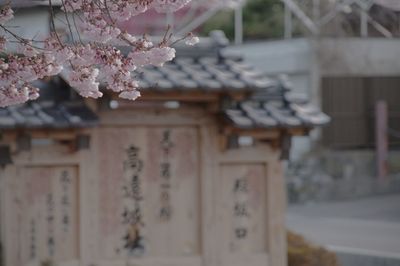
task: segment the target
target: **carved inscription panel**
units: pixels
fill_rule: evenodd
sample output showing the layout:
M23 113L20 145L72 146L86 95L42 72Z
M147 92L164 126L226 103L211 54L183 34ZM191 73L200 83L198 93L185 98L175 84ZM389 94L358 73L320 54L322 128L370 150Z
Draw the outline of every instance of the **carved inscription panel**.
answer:
M78 259L79 242L78 209L78 180L76 167L22 167L17 170L17 175L12 182L14 183L13 190L7 192L12 193L10 205L7 211L9 221L13 221L12 228L8 233L9 258L16 265L26 265L34 263L42 263L46 261L55 261L64 262L73 261Z
M223 234L223 248L224 252L230 254L234 253L239 254L245 253L252 254L266 253L267 249L266 202L266 167L262 164L226 164L221 166L221 173L219 187L221 190L218 213L222 224Z
M106 259L135 257L168 257L191 256L199 254L199 219L199 163L198 130L193 127L180 127L176 128L160 127L134 127L136 128L102 129L99 134L102 143L100 151L99 179L100 229L99 243L101 253Z

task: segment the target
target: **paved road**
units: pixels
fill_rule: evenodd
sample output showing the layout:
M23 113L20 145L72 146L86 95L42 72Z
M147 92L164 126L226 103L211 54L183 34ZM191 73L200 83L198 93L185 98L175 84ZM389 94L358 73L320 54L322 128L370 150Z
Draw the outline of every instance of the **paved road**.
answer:
M391 195L345 202L325 203L311 204L300 206L291 206L288 208L287 223L288 227L294 231L300 233L308 239L337 251L356 253L375 256L383 256L387 257L400 258L400 195Z

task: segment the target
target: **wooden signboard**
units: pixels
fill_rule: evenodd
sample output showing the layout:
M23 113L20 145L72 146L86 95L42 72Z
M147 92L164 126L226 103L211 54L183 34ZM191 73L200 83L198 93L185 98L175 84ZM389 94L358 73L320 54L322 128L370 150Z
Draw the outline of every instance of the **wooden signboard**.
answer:
M133 128L106 128L99 130L99 137L102 143L99 153L99 185L100 223L99 230L102 234L99 238L99 251L104 260L122 260L142 258L164 258L164 259L196 257L200 255L199 166L199 135L196 127L137 127Z
M284 186L278 152L266 146L235 149L223 151L218 150L217 127L183 123L170 127L156 124L132 126L132 124L100 127L93 130L91 148L71 154L69 150L49 146L41 150L37 148L16 158L16 164L7 168L2 174L2 237L5 249L6 266L41 266L48 260L54 261L56 266L128 266L281 266L286 265L284 218L285 201Z

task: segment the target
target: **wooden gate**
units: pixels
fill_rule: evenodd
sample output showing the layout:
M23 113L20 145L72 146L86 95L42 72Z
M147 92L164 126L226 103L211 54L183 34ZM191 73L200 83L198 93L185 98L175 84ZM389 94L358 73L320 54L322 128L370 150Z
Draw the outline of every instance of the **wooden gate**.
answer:
M43 166L39 167L31 166L24 167L20 166L15 169L16 175L4 177L6 189L2 190L6 195L3 207L6 211L6 221L7 229L5 233L6 265L40 265L47 261L57 261L58 265L78 265L79 254L78 197L78 175L77 167L71 166Z

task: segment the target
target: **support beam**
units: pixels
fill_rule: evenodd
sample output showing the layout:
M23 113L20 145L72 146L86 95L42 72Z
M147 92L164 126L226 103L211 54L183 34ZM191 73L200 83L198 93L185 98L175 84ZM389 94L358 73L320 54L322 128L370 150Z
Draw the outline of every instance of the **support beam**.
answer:
M285 39L289 39L292 38L293 27L292 18L292 14L290 9L285 3L284 8L284 35Z
M319 33L319 29L316 25L304 12L293 0L281 0L285 5L304 25L310 32L316 35Z
M348 6L352 5L355 1L356 0L344 0L340 3L338 3L336 4L334 9L329 12L325 15L322 16L318 23L319 27L323 26L327 24L331 21L336 17L338 13L342 12L345 7Z
M366 11L362 9L361 8L360 17L360 36L366 38L364 37L368 37L368 16Z
M371 25L373 27L385 37L388 38L393 38L393 34L387 29L371 17L372 16L367 15L368 19L368 21Z
M235 9L235 44L237 45L241 45L243 42L243 8L244 7L240 6Z
M314 21L319 21L321 13L320 15L320 12L321 5L320 1L322 0L313 0L313 17Z
M222 8L214 8L206 11L202 14L193 20L187 25L181 29L177 32L176 36L183 36L199 27L201 25L213 16L218 13L221 9Z

